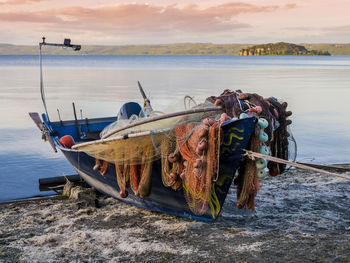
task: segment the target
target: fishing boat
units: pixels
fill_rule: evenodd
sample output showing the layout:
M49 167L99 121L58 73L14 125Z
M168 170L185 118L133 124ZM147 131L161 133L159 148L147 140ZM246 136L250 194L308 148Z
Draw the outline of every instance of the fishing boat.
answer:
M220 214L233 179L237 187L237 207L254 210L254 198L259 189L259 179L268 173L273 176L284 171L286 165L269 162L262 158L252 160L245 157L245 149L288 159L288 135L286 127L291 123L285 118L292 113L286 111L286 104L281 104L273 97L264 100L260 95L227 90L217 97L209 97L205 102L186 107L186 101L192 101L190 97L184 97L184 109L171 112L162 112L154 111L140 83L138 83L143 98L143 106L136 102L126 102L115 117L93 118L78 119L73 105L75 119L68 120L51 121L47 109L42 74L42 47L46 45L69 48L80 50L80 45L72 45L68 38L61 44L47 43L44 38L40 45L40 65L41 79L40 90L45 112L40 115L34 111L29 114L55 152L61 151L83 180L98 191L128 204L153 211L204 221L214 221Z

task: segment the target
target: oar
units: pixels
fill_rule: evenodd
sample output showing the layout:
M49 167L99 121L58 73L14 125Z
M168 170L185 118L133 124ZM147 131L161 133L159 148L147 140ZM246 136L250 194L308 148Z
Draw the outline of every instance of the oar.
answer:
M54 142L51 137L50 132L46 126L45 126L40 117L38 113L36 112L30 112L29 115L37 126L42 132L45 137L45 138L50 144L54 151L57 152L56 146Z
M144 100L144 108L149 110L150 112L153 111L152 107L150 103L150 101L147 97L139 81L137 81L140 92Z

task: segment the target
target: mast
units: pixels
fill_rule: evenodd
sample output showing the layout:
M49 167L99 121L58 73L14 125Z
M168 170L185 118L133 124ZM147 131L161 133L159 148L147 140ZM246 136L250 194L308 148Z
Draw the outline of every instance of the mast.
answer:
M49 43L45 42L46 37L43 37L41 43L39 43L39 54L40 74L40 89L41 97L45 111L46 115L48 121L50 121L48 112L46 104L46 101L44 87L43 82L42 63L42 46L48 45L46 46L64 47L68 48L67 47L71 48L75 51L79 51L81 49L81 45L72 45L70 39L64 39L64 43L63 44Z

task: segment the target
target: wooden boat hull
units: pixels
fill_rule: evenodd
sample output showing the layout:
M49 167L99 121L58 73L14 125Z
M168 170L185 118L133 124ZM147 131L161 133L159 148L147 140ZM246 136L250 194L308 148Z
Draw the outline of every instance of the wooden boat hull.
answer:
M65 148L58 145L58 147L63 153L67 159L83 179L90 185L100 192L129 204L156 212L164 213L205 221L214 221L220 213L234 176L242 158L242 149L245 148L249 140L256 121L255 117L229 121L223 124L223 142L220 148L219 169L218 178L213 184L212 192L207 211L202 215L195 215L190 209L185 198L183 189L176 191L163 185L161 174L161 161L153 161L152 178L152 190L150 196L143 199L133 194L131 189L127 198L121 198L119 192L120 190L117 183L115 168L114 164L110 164L107 174L103 176L97 171L92 170L95 164L95 159L83 152L78 151Z

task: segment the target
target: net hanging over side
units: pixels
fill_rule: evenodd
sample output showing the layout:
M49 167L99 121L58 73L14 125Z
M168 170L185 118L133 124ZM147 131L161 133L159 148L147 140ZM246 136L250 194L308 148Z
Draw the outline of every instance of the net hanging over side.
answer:
M98 159L115 164L118 184L121 190L121 197L127 197L129 188L139 197L144 198L151 194L152 168L152 162L161 160L161 175L164 186L176 190L183 189L188 205L192 212L197 215L202 215L207 211L213 184L218 172L218 164L221 140L221 125L229 119L255 116L258 120L247 149L257 152L266 151L270 155L285 159L296 157L290 153L289 143L296 147L296 142L287 128L291 121L286 119L292 112L286 111L287 105L272 97L266 99L257 94L253 94L226 90L219 96L209 97L203 104L188 103L189 99L176 104L169 110L162 112L154 112L151 116L146 118L134 115L128 120L120 120L108 126L101 133L101 137L107 137L101 140L74 147ZM274 176L285 171L285 165L272 162L266 164L266 160L258 160L257 162L242 158L235 182L237 186L237 207L254 210L254 199L260 187L260 178L268 168L270 176ZM148 118L161 116L174 111L188 110L189 104L194 109L202 109L219 106L223 109L195 113L143 123Z

